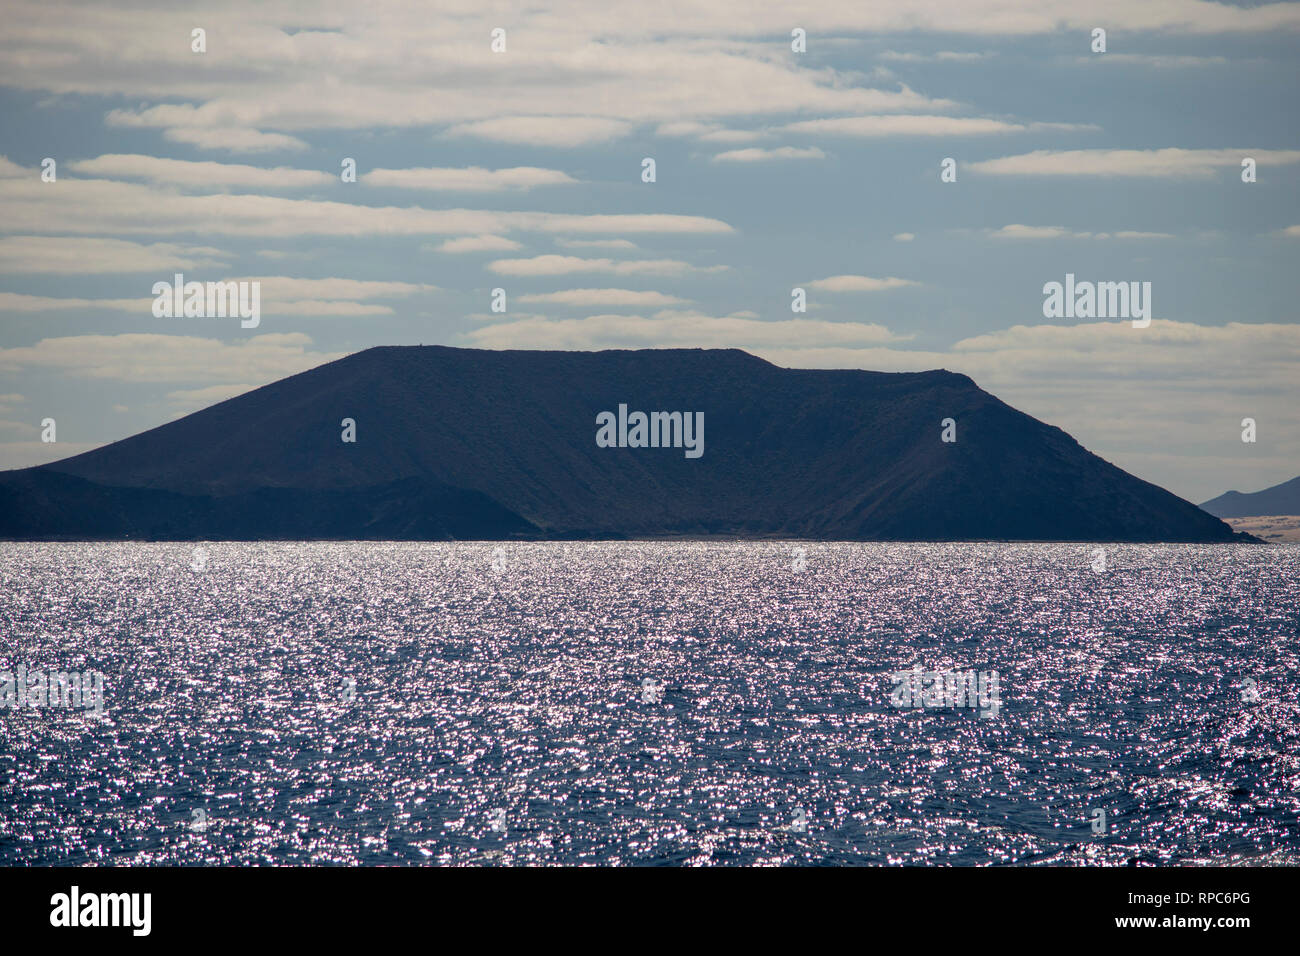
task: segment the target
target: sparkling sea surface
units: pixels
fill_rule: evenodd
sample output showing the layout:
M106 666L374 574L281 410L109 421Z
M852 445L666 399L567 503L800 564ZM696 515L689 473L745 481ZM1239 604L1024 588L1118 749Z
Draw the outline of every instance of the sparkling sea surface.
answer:
M0 544L0 670L102 671L105 713L54 707L0 707L0 864L673 864L1294 864L1300 861L1300 545L873 544L813 543L812 542ZM993 715L968 707L895 708L891 672L911 669L998 672L1001 707Z

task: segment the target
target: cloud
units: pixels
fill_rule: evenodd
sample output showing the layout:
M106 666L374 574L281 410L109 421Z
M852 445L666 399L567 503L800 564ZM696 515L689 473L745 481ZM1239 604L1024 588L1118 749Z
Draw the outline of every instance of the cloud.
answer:
M314 258L315 254L309 251L303 250L278 250L262 249L255 252L257 256L274 260L278 260L297 259L302 260Z
M393 314L394 310L389 306L348 301L304 300L270 300L262 304L263 318L272 318L280 316L353 317L387 315Z
M806 135L813 134L861 137L921 136L974 136L1000 134L1026 131L1029 127L1022 124L987 118L968 118L927 115L888 114L884 115L853 116L800 121L782 127L783 132Z
M1117 64L1150 67L1162 69L1178 69L1189 68L1200 69L1211 66L1223 66L1231 62L1226 56L1165 55L1161 54L1117 53L1109 50L1104 57L1089 55L1075 57L1075 62L1093 64L1103 62L1108 66Z
M420 247L424 251L434 251L453 254L461 254L479 252L494 252L513 251L522 248L522 243L501 236L489 235L480 235L446 240L436 247L426 246Z
M882 279L858 275L839 275L808 282L809 287L820 291L835 292L872 292L921 285L913 280L891 277Z
M1165 239L1176 238L1170 233L1124 230L1111 233L1102 232L1096 233L1072 230L1063 226L1032 226L1020 224L1011 224L986 232L990 237L1000 239L1025 239L1030 240L1053 239L1123 239L1127 240L1150 239Z
M662 123L655 130L655 135L672 138L691 137L703 142L724 144L750 142L767 135L765 131L758 129L745 129L729 128L716 123L688 120Z
M639 247L629 240L616 238L612 239L581 240L557 238L555 241L557 245L567 248L603 248L629 250L634 250Z
M479 167L455 168L374 169L362 175L361 180L365 185L422 190L495 192L509 190L521 191L544 185L573 184L579 182L561 171L534 167L520 167L492 170Z
M695 273L713 273L726 270L727 266L698 267L686 262L666 259L652 260L635 260L587 259L572 256L550 255L540 255L532 258L497 260L488 264L487 269L500 275L523 276L550 276L580 273L606 273L616 275L683 276Z
M93 159L70 161L66 167L76 172L106 178L144 179L153 182L205 188L228 186L271 189L286 188L300 188L331 185L338 181L335 176L322 171L281 167L267 168L237 164L169 159L137 154L106 154Z
M995 230L990 230L988 234L994 238L1029 239L1041 239L1075 237L1090 237L1090 233L1073 233L1064 227L1058 226L1031 226L1019 224L1011 224Z
M794 159L825 159L825 154L821 149L814 147L803 148L786 146L777 148L750 148L730 151L717 154L712 158L712 162L740 162L745 163Z
M6 293L0 293L0 312L27 313L54 311L73 311L86 312L119 311L152 318L153 297L134 299L94 299L47 297ZM260 304L263 318L273 315L316 316L367 316L392 314L393 310L388 306L358 303L353 301L299 300L264 297ZM179 317L159 321L185 321Z
M858 348L900 341L900 337L877 324L794 319L779 321L761 321L748 312L716 317L690 310L663 310L650 316L607 314L575 319L553 319L537 315L482 327L465 335L470 345L493 348L592 349L625 347L796 348L807 342L833 343L842 347Z
M172 391L167 394L166 399L176 413L187 414L233 398L252 390L258 386L248 384L223 384L194 389Z
M61 180L55 189L34 176L26 179L0 178L0 206L5 212L0 231L45 232L237 235L283 238L306 235L350 237L369 235L479 235L526 231L588 234L617 233L712 234L732 232L728 223L706 217L660 213L642 214L572 214L541 212L356 205L342 202L248 194L188 195L140 184L106 180Z
M358 280L347 278L327 278L313 279L279 276L245 276L243 281L255 281L261 283L263 300L286 300L302 298L360 300L375 298L407 297L437 291L438 287L431 284L381 280Z
M342 278L304 279L279 276L233 278L217 275L207 278L188 276L187 281L256 282L260 284L260 305L263 316L364 316L392 314L393 310L386 305L366 304L363 300L408 297L437 291L438 286L402 282L357 280ZM33 313L47 311L122 311L152 318L153 295L121 299L96 299L52 297L0 292L0 312ZM172 282L171 275L157 281ZM146 284L152 290L152 280Z
M1226 168L1240 169L1242 158L1253 157L1259 166L1286 165L1300 162L1300 150L1232 149L1196 149L1164 148L1151 150L1109 149L1093 149L1058 151L1046 150L965 164L967 170L988 175L1021 176L1091 176L1181 178L1209 178Z
M176 36L187 38L192 18L182 11L143 4L129 25L55 2L44 7L15 0L0 47L0 83L48 92L122 98L140 106L111 110L106 120L114 126L161 129L166 139L206 149L247 152L306 149L305 131L413 128L515 144L561 147L594 145L626 136L642 125L703 124L693 135L710 142L735 143L755 138L753 131L726 127L721 120L776 115L943 109L943 104L907 89L881 90L861 86L856 73L798 67L769 37L789 32L784 16L744 10L701 11L647 28L646 24L582 0L511 13L509 53L492 55L486 37L500 17L490 9L441 5L437 11L389 8L383 18L359 18L348 6L325 2L312 15L331 21L331 30L285 31L301 14L294 6L267 2L256 11L219 4L206 10L209 51L197 57ZM830 13L820 28L823 36L841 29L862 31L871 18Z
M984 60L997 55L991 52L971 52L941 51L933 53L925 53L890 51L885 51L878 55L882 59L894 62L916 63L921 62L974 62Z
M244 123L232 115L232 111L209 102L197 108L189 103L170 103L137 109L113 109L106 114L105 122L109 127L162 129L164 139L205 149L250 153L305 150L309 146L303 139L280 132L267 132Z
M150 314L152 297L117 299L95 299L64 297L54 297L0 292L0 313L32 313L49 311L96 310L110 310Z
M100 274L142 272L162 273L188 269L225 268L228 254L211 247L156 243L147 245L120 239L53 236L12 236L0 238L0 273Z
M228 384L251 381L264 384L342 357L347 353L326 353L311 350L312 338L302 333L266 334L224 342L213 338L149 333L132 333L115 335L85 335L41 339L33 345L0 350L0 369L10 372L23 371L57 373L83 379L138 383L175 384L192 387L198 384Z
M269 133L247 128L228 128L179 127L165 130L163 136L169 141L188 144L207 149L244 153L255 153L291 150L307 150L308 144L300 138L279 133Z
M450 136L467 136L507 143L563 147L585 146L609 141L626 135L633 129L632 124L619 120L597 117L571 116L507 116L456 124L448 130Z
M209 50L196 56L187 44L194 14L170 3L140 0L128 18L67 0L10 0L0 41L0 85L58 95L79 94L142 105L110 113L112 123L162 129L166 138L203 148L246 152L303 148L303 131L423 128L533 145L579 146L608 141L640 127L695 122L708 125L766 116L834 116L921 110L927 98L906 89L894 91L863 88L858 72L808 67L789 56L790 11L780 4L764 8L731 0L691 8L689 15L646 18L603 0L565 0L503 12L494 5L459 0L428 6L385 5L382 16L360 16L354 4L325 0L311 6L312 29L290 30L304 15L296 2L216 3L204 6ZM1139 4L1108 0L1082 8L1072 0L1016 5L1000 0L971 0L965 3L818 4L800 11L800 21L819 42L892 34L989 37L1058 36L1064 31L1085 32L1098 22L1127 35L1154 31L1195 35L1251 33L1263 36L1300 29L1300 6L1290 1L1247 6L1192 0ZM491 53L488 31L508 20L508 53ZM960 61L977 54L940 50L934 59Z
M697 137L718 129L717 125L693 120L687 121L677 121L662 123L656 128L656 135L667 137Z
M35 436L39 430L36 425L30 422L14 421L10 420L0 419L0 435Z
M581 307L663 307L680 304L687 300L655 291L643 291L609 288L584 288L547 293L520 295L517 300L521 302L554 304Z
M915 240L915 234L908 232L901 232L894 235L893 238L895 241L908 242Z

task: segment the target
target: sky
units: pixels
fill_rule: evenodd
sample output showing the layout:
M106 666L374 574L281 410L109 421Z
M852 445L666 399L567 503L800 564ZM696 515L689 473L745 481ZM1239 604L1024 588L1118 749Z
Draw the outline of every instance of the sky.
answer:
M1064 429L1102 458L1197 503L1230 489L1252 492L1300 475L1296 271L1300 242L1300 3L1119 2L702 2L517 4L456 0L434 4L243 2L94 4L8 0L0 33L0 469L46 463L137 433L264 384L374 345L427 344L499 349L738 347L786 367L961 371L1008 404ZM250 329L234 317L155 317L153 287L181 272L187 281L258 280L262 318ZM1045 283L1076 281L1150 283L1151 320L1044 317ZM792 312L793 289L804 289L806 312ZM42 442L43 420L56 421L55 443ZM1242 442L1244 418L1255 420L1255 442ZM1255 182L1243 182L1244 158L1255 160ZM505 312L492 311L494 289L504 290Z

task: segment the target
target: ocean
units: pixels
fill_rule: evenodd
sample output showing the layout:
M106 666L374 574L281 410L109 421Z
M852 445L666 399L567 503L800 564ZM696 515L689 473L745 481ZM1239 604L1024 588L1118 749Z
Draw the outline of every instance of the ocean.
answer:
M888 865L1300 863L1300 545L903 544L692 542L0 544L0 864Z

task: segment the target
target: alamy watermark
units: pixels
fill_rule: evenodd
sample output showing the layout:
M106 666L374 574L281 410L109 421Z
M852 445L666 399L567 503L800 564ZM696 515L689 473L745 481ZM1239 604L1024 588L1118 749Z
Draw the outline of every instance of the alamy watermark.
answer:
M69 892L53 894L50 899L51 910L49 921L51 926L63 928L90 927L129 927L135 937L149 936L151 931L151 893L108 893L82 893L78 885L72 885Z
M649 413L638 411L628 412L627 404L619 404L617 416L612 411L601 411L596 417L597 430L595 438L598 447L639 448L684 448L686 459L699 459L704 451L704 413L658 411Z
M38 669L29 670L26 664L20 664L15 671L0 671L0 705L11 709L29 706L35 709L76 709L89 711L98 717L105 713L104 692L104 675L98 671L45 671Z
M156 318L204 317L240 317L242 328L257 328L260 324L260 281L185 282L183 273L175 273L173 284L161 280L151 287L155 298L151 311Z
M981 718L997 717L1001 703L999 675L997 671L926 671L918 665L909 670L895 671L890 676L895 685L890 696L890 704L896 708L936 709L963 708L979 709Z
M1132 319L1133 328L1147 328L1151 321L1151 281L1107 282L1076 281L1073 273L1067 273L1064 284L1053 281L1043 285L1044 302L1043 315L1047 318L1121 318Z

